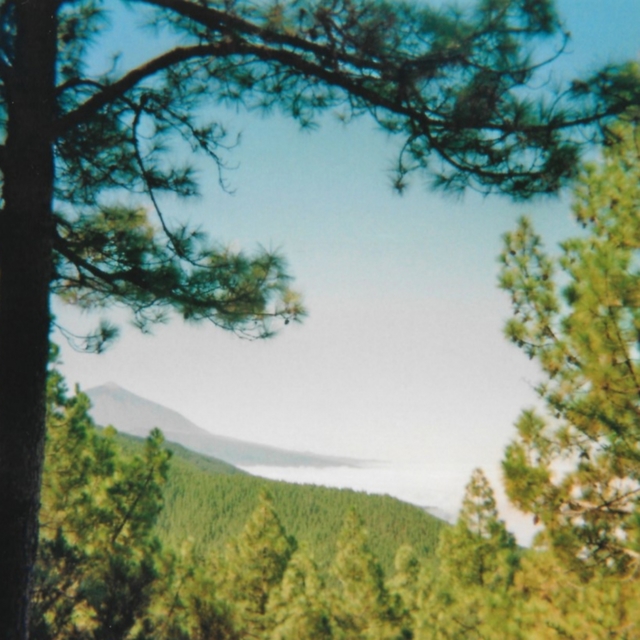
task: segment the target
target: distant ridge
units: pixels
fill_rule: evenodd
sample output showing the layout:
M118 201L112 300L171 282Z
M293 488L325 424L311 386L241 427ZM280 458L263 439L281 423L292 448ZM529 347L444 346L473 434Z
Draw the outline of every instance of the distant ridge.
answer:
M142 398L111 382L85 391L92 403L91 415L96 423L103 426L111 425L121 432L145 438L153 427L159 427L168 441L177 443L195 452L209 456L237 466L275 466L284 467L291 466L324 467L341 466L358 467L366 466L368 462L354 459L325 456L308 453L296 452L248 442L228 437L214 435L196 425L177 412L152 401Z

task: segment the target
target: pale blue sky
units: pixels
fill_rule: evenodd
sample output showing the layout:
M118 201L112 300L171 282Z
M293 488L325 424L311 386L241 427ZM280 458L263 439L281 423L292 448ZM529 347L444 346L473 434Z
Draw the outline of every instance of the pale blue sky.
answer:
M242 142L230 158L239 167L227 175L236 195L221 193L214 168L206 178L203 199L187 208L180 203L175 210L191 215L219 240L249 249L257 244L282 248L311 314L302 326L287 327L274 341L251 343L242 341L211 326L189 327L176 320L146 337L127 327L118 343L104 356L78 355L63 345L64 374L85 389L111 380L140 395L171 407L212 432L282 447L351 456L452 466L464 476L477 464L494 470L520 409L534 401L535 367L500 335L508 310L506 296L496 289L497 257L501 244L500 235L513 226L518 214L528 211L550 239L556 240L572 230L567 200L544 200L519 206L499 197L482 198L470 192L461 202L429 191L418 182L401 198L390 190L387 170L393 158L393 145L365 119L346 128L331 117L325 118L319 131L301 134L294 124L280 118L238 117L229 111L224 117L232 130L242 130ZM558 4L574 39L560 70L589 69L600 63L634 57L640 52L640 0L564 0Z

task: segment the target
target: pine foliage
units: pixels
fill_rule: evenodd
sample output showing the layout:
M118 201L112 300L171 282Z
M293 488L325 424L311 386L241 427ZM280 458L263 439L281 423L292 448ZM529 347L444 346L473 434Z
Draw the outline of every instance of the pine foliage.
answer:
M238 538L232 541L226 550L223 561L218 571L220 590L225 599L233 603L236 626L241 629L243 634L250 637L258 637L270 626L267 608L270 594L281 581L296 545L295 540L287 535L273 507L272 501L267 493L261 493L258 505Z
M331 607L329 603L325 583L315 562L305 549L301 548L295 552L288 565L281 582L269 601L268 612L273 626L269 637L273 640L296 640L300 638L313 638L319 640L328 640L335 637L333 633Z
M81 393L69 399L60 375L54 371L49 376L47 463L43 488L41 515L41 536L35 582L32 636L44 639L80 637L89 633L94 638L123 638L144 616L152 594L152 586L158 575L158 553L160 545L153 529L162 505L162 489L167 475L169 454L162 448L163 438L159 431L152 432L139 455L130 458L120 456L111 431L98 434L88 413L89 399Z
M242 530L223 545L203 553L186 537L179 546L162 545L155 534L169 458L158 433L153 433L144 446L129 437L121 450L112 430L97 431L87 414L88 400L82 393L68 399L61 376L53 371L50 377L50 433L32 632L34 638L93 640L239 640L244 637L265 640L319 640L325 639L418 640L487 639L636 638L640 623L637 605L640 583L635 576L621 577L609 571L586 573L564 563L556 548L520 550L499 518L491 488L480 470L473 472L456 526L442 528L436 558L417 555L406 543L397 550L394 573L386 575L370 545L363 519L352 509L347 512L328 567L315 564L308 544L299 545L284 527L269 494L244 494L252 511ZM221 468L200 463L200 478L215 477ZM228 481L243 481L246 474L221 474Z
M610 145L604 148L602 162L586 166L576 188L574 215L586 232L564 242L560 257L548 257L530 222L524 218L516 231L506 235L501 284L512 296L515 317L506 325L507 336L540 364L545 378L537 389L545 410L526 410L517 422L518 438L507 449L504 466L509 496L522 510L533 513L544 526L544 544L550 544L576 571L636 575L640 558L640 474L638 402L640 383L638 340L640 333L640 165L638 128L622 122L613 133Z
M200 473L190 464L185 464L181 454L177 452L173 457L165 492L165 506L158 519L157 533L165 544L178 548L186 538L192 538L195 550L203 555L212 550L222 551L227 543L240 535L245 524L250 517L261 491L266 490L273 498L273 503L285 530L310 549L319 567L326 568L333 558L337 537L347 513L353 508L361 515L369 532L369 545L387 573L393 570L394 558L398 545L407 544L413 547L419 558L433 556L438 543L438 535L445 524L417 507L389 497L316 486L298 485L266 480L242 473Z
M504 619L510 607L510 589L517 566L519 554L513 536L508 533L503 522L499 519L492 488L481 470L476 468L467 486L459 518L455 526L442 531L437 554L438 564L436 571L423 574L422 599L416 613L417 638L428 639L442 638L477 639L492 637L507 637Z
M1 439L2 565L8 596L0 601L1 620L13 638L26 637L29 593L38 537L38 506L44 452L47 343L53 325L48 304L50 293L81 308L107 310L114 304L128 308L142 330L174 313L189 321L205 321L250 338L272 336L278 325L300 320L306 312L281 255L260 249L253 256L221 246L167 212L165 194L184 199L199 195L195 167L180 160L197 152L211 160L223 186L224 156L232 144L218 117L221 105L265 111L278 109L308 129L329 109L347 121L366 113L400 142L394 185L401 192L410 173L422 172L437 186L459 191L470 186L519 198L557 191L575 177L583 144L612 139L611 120L639 102L638 65L610 66L551 93L545 71L557 54L542 59L536 54L542 41L561 53L568 39L551 0L481 0L464 10L378 0L322 0L281 2L160 0L121 3L155 27L151 57L131 68L109 59L91 65L94 54L111 48L107 4L97 0L42 0L35 3L7 0L0 3L0 401ZM516 304L531 305L534 315L512 325L512 337L528 345L557 384L542 394L568 427L557 429L549 447L544 442L546 425L531 414L519 427L524 442L511 448L507 465L513 482L520 468L521 505L542 519L551 542L586 568L631 575L637 566L635 407L635 355L629 338L637 328L634 307L637 291L633 263L609 241L591 251L577 243L566 247L567 272L578 278L564 299L576 312L562 318L552 289L536 285ZM94 500L75 498L99 537L79 554L104 554L106 577L70 585L68 595L89 608L82 620L59 609L59 624L99 629L111 619L109 634L121 637L134 627L156 570L129 542L137 538L147 549L164 455L153 438L145 458L124 463L101 441L80 482L102 482ZM556 483L549 468L558 446L584 459L577 472ZM62 558L91 534L70 517L63 527L51 513L62 534L58 550ZM633 223L596 216L595 237L635 238ZM533 252L535 238L524 228L512 250L535 270L548 268ZM107 320L78 342L85 348L100 352L118 332ZM579 285L609 274L591 293ZM566 340L555 321L563 327L580 340ZM505 287L518 291L518 277ZM578 217L591 225L588 210ZM52 509L58 510L54 486Z
M368 546L367 534L362 521L355 511L351 511L346 518L338 540L335 557L331 567L332 576L336 582L334 590L332 607L337 637L349 640L359 638L370 640L391 640L399 637L398 624L390 595L385 584L382 568Z

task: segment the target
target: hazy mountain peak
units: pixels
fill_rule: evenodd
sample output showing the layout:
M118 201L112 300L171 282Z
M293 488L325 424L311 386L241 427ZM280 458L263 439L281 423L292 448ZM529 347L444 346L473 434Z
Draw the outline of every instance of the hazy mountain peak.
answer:
M155 426L162 430L167 440L181 445L198 453L214 457L234 465L253 466L313 466L317 467L340 466L363 466L363 461L295 452L212 434L196 425L177 412L152 401L142 398L112 382L86 390L93 407L91 413L96 423L103 426L111 425L121 432L145 438Z

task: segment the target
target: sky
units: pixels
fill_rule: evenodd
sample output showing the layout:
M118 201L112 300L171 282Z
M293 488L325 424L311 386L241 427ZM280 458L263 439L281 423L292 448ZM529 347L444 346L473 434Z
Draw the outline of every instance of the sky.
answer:
M509 311L507 296L496 287L501 235L513 227L519 215L529 214L550 245L573 232L568 195L517 205L502 197L467 193L461 200L433 192L417 180L402 198L391 190L388 170L394 159L394 145L365 118L346 127L331 115L322 119L320 129L309 134L283 118L230 113L222 114L227 127L243 136L229 158L234 167L226 175L234 194L221 192L214 167L202 165L203 195L196 203L165 202L165 207L193 220L221 242L250 251L259 245L283 252L310 314L301 326L289 325L273 340L248 342L208 325L184 325L178 318L145 336L124 323L120 340L107 352L98 356L75 353L61 338L63 371L69 382L85 389L111 381L137 394L171 408L216 434L297 450L383 461L398 472L395 478L409 501L427 500L411 493L420 482L443 487L437 507L458 499L473 467L483 466L496 484L502 451L514 433L513 423L521 410L535 402L536 366L501 336ZM639 0L561 0L559 7L573 40L556 73L583 72L608 62L637 58L640 51L640 4ZM76 330L88 321L55 303L58 321ZM122 25L116 37L131 43L134 24ZM394 480L387 473L388 493Z

